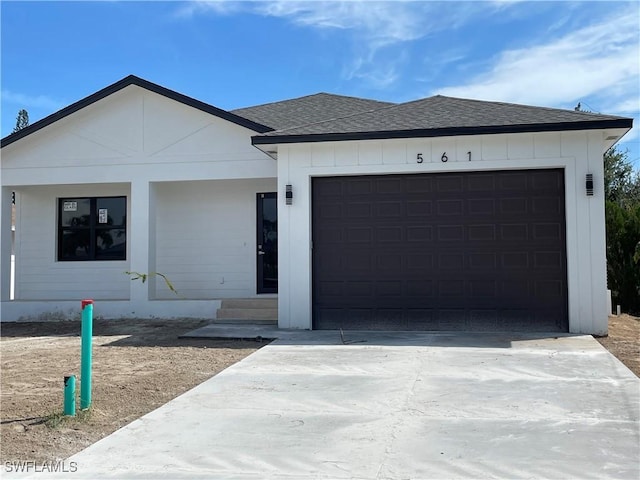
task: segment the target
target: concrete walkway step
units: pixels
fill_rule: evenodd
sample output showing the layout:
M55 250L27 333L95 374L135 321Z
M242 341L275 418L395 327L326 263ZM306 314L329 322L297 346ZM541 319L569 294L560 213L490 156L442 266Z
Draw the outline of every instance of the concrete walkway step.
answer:
M221 309L235 308L248 309L277 309L278 298L233 298L231 299L222 299L221 304Z
M223 321L231 320L235 322L245 321L250 322L265 322L277 324L278 316L277 301L277 297L270 297L268 298L242 298L222 299L221 306L216 313L216 323L220 323Z
M222 318L218 318L213 320L212 324L223 325L243 325L247 326L258 325L277 325L277 320L267 319L256 319Z
M218 310L216 318L219 319L236 319L259 320L273 320L277 321L278 315L277 309L258 309L236 308L224 308Z

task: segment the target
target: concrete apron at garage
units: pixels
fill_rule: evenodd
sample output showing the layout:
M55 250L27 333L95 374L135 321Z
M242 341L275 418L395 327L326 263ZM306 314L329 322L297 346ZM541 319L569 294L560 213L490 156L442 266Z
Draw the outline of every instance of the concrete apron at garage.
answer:
M590 336L537 336L530 334L439 334L347 332L344 345L339 332L294 333L265 347L197 387L70 458L78 467L72 478L158 478L283 479L328 478L385 479L424 478L638 478L640 380Z

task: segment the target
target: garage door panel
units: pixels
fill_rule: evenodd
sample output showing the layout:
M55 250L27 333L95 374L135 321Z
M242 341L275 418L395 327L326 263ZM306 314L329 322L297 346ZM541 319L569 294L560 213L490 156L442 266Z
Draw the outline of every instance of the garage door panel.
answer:
M434 236L433 233L433 227L429 225L410 225L406 227L406 237L408 242L423 242L432 241Z
M474 309L469 311L469 321L468 330L477 331L493 331L498 330L499 311L496 309L492 309L480 310Z
M462 242L464 239L465 235L465 229L463 225L439 225L437 228L437 237L438 241L443 242L453 242L451 241Z
M535 294L537 299L541 300L545 298L556 299L561 299L563 296L563 286L561 281L552 279L546 280L538 280L534 282Z
M375 182L376 193L387 194L399 194L404 192L403 180L399 177L391 176L386 177L377 178Z
M410 304L414 305L418 303L415 299L428 299L428 303L431 304L432 303L432 299L435 295L435 282L431 280L426 280L421 279L414 281L408 281L406 287L406 295L412 300Z
M459 308L451 308L449 309L443 308L435 311L437 322L438 320L438 330L452 331L459 330L465 330L469 329L468 318L469 311Z
M510 172L499 176L498 179L499 188L501 192L519 191L523 191L527 189L528 179L526 173L522 172Z
M427 253L407 253L406 257L407 259L407 273L411 273L412 271L417 274L424 275L428 273L433 267L434 263L434 258L433 254Z
M564 208L563 204L558 198L554 197L536 197L532 199L532 205L531 214L536 215L545 216L551 214L560 214Z
M439 253L437 256L438 261L437 263L440 270L444 270L444 274L452 270L456 272L461 272L464 268L465 258L465 253L457 251L450 253Z
M347 183L347 193L350 195L367 195L373 193L373 180L370 178L354 177L351 181Z
M314 328L346 328L441 330L566 330L568 326L563 172L559 170L529 171L316 178L312 186L313 240L313 308Z
M528 198L524 197L510 197L506 198L501 198L499 201L499 210L500 214L505 215L526 215L529 209Z
M495 271L498 265L497 258L498 260L498 255L495 253L472 253L474 252L468 254L468 261L469 273L473 273L474 270L479 270L484 278L487 275L483 274L488 270L492 270Z
M412 309L407 312L407 329L410 330L421 331L440 330L437 318L435 318L435 312L431 309Z
M477 197L475 198L470 198L467 202L467 211L469 215L484 216L491 216L495 215L496 211L496 198L481 198Z
M529 225L524 223L517 224L503 224L499 225L500 240L511 243L518 242L526 242L529 238Z
M360 252L355 252L344 257L343 268L345 275L354 274L365 274L372 273L374 269L372 263L372 257L366 253Z
M468 294L472 297L478 297L492 300L498 298L499 293L497 286L497 281L488 279L480 279L478 280L469 280L468 283L469 289Z
M529 252L523 251L514 251L512 252L503 252L500 254L502 269L525 269L529 268Z
M371 218L372 214L372 205L368 203L360 202L348 202L346 210L346 217L349 219L354 219Z
M451 174L447 175L440 175L436 176L436 188L439 193L447 193L454 192L459 193L463 191L464 183L464 176L457 174Z
M467 237L469 241L474 242L495 242L496 238L496 225L469 225L467 228Z
M563 232L562 226L558 223L537 223L533 225L533 240L557 240L561 239Z
M443 279L438 282L438 291L439 297L445 300L448 297L454 297L457 299L463 296L465 292L465 281L462 279Z
M466 178L467 178L467 192L494 192L496 185L496 177L491 173L479 173L475 174L468 174Z
M377 218L392 217L398 217L404 215L403 207L403 203L399 200L394 201L377 202L375 205L375 213Z
M540 171L530 171L529 177L531 181L531 188L534 190L541 191L545 190L556 191L564 187L564 176L561 171L555 170L542 170Z
M341 218L342 214L342 208L343 208L342 204L334 203L336 204L326 203L320 207L319 216L322 218L328 219L335 218L333 219Z
M330 299L334 299L343 295L344 291L344 282L339 280L335 281L324 280L318 284L318 290L321 295L325 298Z
M407 194L418 193L422 194L429 193L433 191L433 183L434 177L425 175L414 175L416 176L405 177L405 189Z
M410 200L406 202L406 213L408 217L420 217L427 218L431 216L433 212L433 200Z
M556 269L561 270L563 267L563 261L562 252L558 251L543 251L539 252L535 252L533 256L534 260L534 265L536 269Z
M346 236L346 242L351 243L359 243L370 244L373 240L373 227L351 227L347 229Z
M405 229L400 226L390 226L386 227L377 227L375 234L375 240L380 243L384 243L395 242L395 243L404 241L404 233Z
M451 199L447 200L437 200L437 211L438 215L447 216L455 215L459 216L464 214L464 208L465 204L464 200L460 199Z

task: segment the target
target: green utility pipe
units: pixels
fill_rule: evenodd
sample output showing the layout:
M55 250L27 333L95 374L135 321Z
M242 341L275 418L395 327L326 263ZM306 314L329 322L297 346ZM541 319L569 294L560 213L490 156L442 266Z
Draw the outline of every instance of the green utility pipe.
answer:
M93 300L82 300L81 344L81 377L80 400L80 406L81 410L89 408L91 404L92 364L92 327L93 305Z
M64 409L63 413L67 416L76 416L76 406L75 402L76 390L76 386L75 375L64 376Z

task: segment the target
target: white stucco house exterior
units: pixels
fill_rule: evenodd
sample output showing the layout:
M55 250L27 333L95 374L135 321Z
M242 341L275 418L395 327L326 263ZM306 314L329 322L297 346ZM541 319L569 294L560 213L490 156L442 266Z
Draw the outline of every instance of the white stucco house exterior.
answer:
M277 297L280 328L420 330L549 331L602 334L607 332L603 154L632 127L632 119L589 113L437 96L400 105L325 93L228 112L131 75L1 140L0 273L1 321L77 317L81 298L93 298L100 317L180 317L213 318L222 299ZM125 272L161 272L176 286L177 296L156 276L146 282L134 281ZM15 295L11 299L12 197L15 193Z

